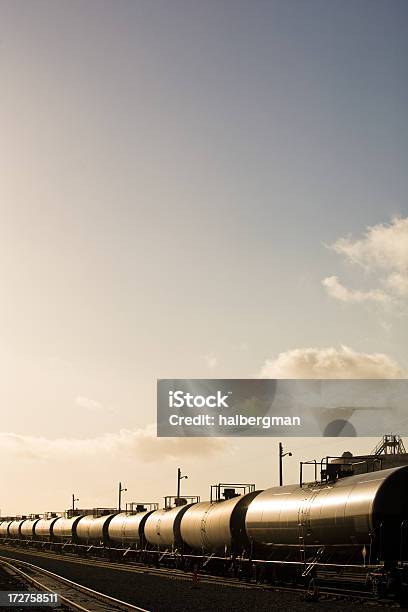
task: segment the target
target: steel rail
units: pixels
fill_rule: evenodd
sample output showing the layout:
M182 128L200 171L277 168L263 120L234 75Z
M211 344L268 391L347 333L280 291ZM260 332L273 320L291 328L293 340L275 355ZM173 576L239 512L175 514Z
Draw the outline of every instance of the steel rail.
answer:
M166 575L171 574L185 580L189 580L193 572L176 568L162 567L158 568L149 566L142 562L138 561L132 561L125 563L122 561L111 561L92 556L82 557L52 551L51 555L43 551L39 551L35 549L24 549L17 547L2 547L0 542L0 549L4 549L13 551L19 554L28 555L69 562L73 563L84 564L121 571L125 571L137 573L149 573L153 575ZM320 564L318 563L314 566L321 571L327 568L348 569L358 569L362 571L368 571L372 569L381 569L381 565L349 565L329 563L327 564ZM268 564L273 564L293 566L303 566L303 563L296 561L280 561L276 560L270 561L265 560L261 563ZM212 574L200 573L200 580L210 582L217 581L222 577ZM224 577L223 580L237 586L242 585L244 581L231 577ZM195 556L191 555L191 557L203 558L201 556ZM243 559L236 558L237 563ZM228 558L222 558L223 561L228 561ZM259 586L252 583L252 586Z
M217 584L235 586L245 589L249 589L278 592L286 592L297 593L304 596L307 592L307 587L289 587L280 585L278 586L271 585L247 584L243 582L237 584L231 579L223 577L209 576L212 580L208 581L202 576L200 576L200 582L209 582ZM365 592L347 589L323 588L320 588L320 596L323 596L335 599L356 599L359 601L374 601L371 595ZM82 612L93 612L95 611L81 606L60 595L60 599L64 600ZM48 588L33 579L20 570L18 570L23 575L44 589ZM161 575L174 575L174 572L169 568L161 570ZM133 610L144 610L137 607L126 608ZM132 605L121 601L126 607ZM19 563L27 564L24 562L17 560ZM54 574L45 570L43 571L52 574ZM0 562L2 562L2 557L0 557ZM15 566L10 566L16 570Z
M37 556L58 561L62 561L81 564L85 563L90 566L99 567L116 571L126 571L141 574L149 574L153 576L177 579L184 581L191 581L193 576L192 572L187 572L173 568L154 568L141 564L126 564L118 562L103 561L96 558L73 558L67 555L57 554L51 556L41 551ZM306 594L308 586L286 586L282 584L262 584L250 582L236 578L206 574L199 574L198 579L201 584L216 584L249 590L293 592L300 594ZM359 600L371 601L375 601L373 594L367 591L362 591L355 588L348 589L331 586L325 586L321 584L319 587L321 595L337 598L351 598ZM21 554L36 555L36 552L18 549L14 551ZM335 576L330 575L331 580L335 582L336 580Z
M113 609L118 609L131 612L149 612L148 610L123 601L77 583L46 569L28 562L12 558L0 556L0 564L7 567L21 576L26 580L36 586L49 592L56 592L52 589L43 584L16 566L21 565L32 570L38 574L47 576L54 580L57 584L60 583L89 597L100 601L105 604L113 606ZM60 594L60 599L72 607L82 612L95 612L90 608L86 608L64 596Z

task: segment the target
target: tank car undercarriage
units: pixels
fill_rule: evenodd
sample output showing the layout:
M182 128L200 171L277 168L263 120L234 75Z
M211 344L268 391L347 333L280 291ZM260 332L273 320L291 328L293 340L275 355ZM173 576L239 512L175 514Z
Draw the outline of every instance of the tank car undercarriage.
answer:
M271 587L298 587L307 590L311 588L329 588L370 595L375 599L390 600L403 604L408 603L408 561L389 563L379 563L367 565L355 563L355 552L350 557L350 551L327 550L319 554L308 555L304 560L299 560L299 550L297 555L292 551L284 558L274 559L272 553L268 559L251 557L248 550L226 556L197 554L191 551L181 550L160 550L147 547L137 549L109 547L100 545L86 545L69 542L46 542L29 539L8 538L1 541L0 545L12 548L56 554L76 555L80 557L91 559L106 560L112 563L143 565L147 567L173 569L199 576L217 576L237 579L249 583Z

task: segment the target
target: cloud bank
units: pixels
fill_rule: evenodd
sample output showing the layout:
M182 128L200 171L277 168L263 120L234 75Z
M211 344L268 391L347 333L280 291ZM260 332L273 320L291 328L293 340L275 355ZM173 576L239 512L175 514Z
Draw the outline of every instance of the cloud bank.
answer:
M356 379L387 378L405 378L406 374L395 360L383 353L362 353L345 346L341 346L340 350L332 347L324 348L299 348L280 353L276 359L266 361L260 373L261 377L276 378L333 378Z
M326 277L322 282L323 285L326 289L328 294L332 297L341 301L351 303L359 303L371 301L371 302L384 303L390 301L390 297L383 291L378 289L366 291L352 290L345 287L339 280L337 276Z
M390 224L380 224L367 228L361 239L353 240L349 237L341 238L328 247L338 254L344 257L347 261L360 267L369 275L374 276L378 286L374 289L367 291L354 290L346 288L336 276L329 276L321 282L330 296L341 301L353 303L372 302L382 303L393 302L399 302L408 298L408 217L404 218L394 217Z
M94 438L80 439L61 438L53 439L15 434L16 433L0 433L0 449L4 454L37 460L66 460L71 457L78 458L86 458L93 457L99 454L108 455L114 459L121 458L138 459L145 462L152 462L191 456L197 457L232 451L232 445L226 444L223 438L156 438L156 426L151 425L145 428L136 430L121 430L117 433L109 433Z

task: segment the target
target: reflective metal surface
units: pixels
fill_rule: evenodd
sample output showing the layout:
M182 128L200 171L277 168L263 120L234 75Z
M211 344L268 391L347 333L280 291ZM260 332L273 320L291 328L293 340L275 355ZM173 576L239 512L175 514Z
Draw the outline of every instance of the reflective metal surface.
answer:
M109 524L115 515L112 514L108 515L104 515L96 518L91 515L82 516L76 527L76 537L79 543L91 543L95 544L107 542Z
M29 519L25 521L24 522L21 526L20 533L22 538L28 539L32 539L34 536L34 531L35 527L39 520L39 518L35 518L37 519Z
M171 548L180 545L182 542L180 534L180 524L182 516L191 505L186 505L172 508L168 510L164 509L155 511L147 518L144 529L144 534L147 541L152 545L162 548Z
M54 523L60 518L58 517L55 517L47 519L40 519L36 524L34 528L35 537L39 539L50 540L54 532L52 532Z
M214 502L202 502L195 504L188 509L182 518L180 529L182 540L190 547L201 551L226 553L231 550L231 546L234 541L238 545L245 545L246 541L245 526L245 514L250 503L259 492L254 492L249 494L232 498L224 501Z
M10 520L5 521L1 522L0 527L0 537L7 537L8 535L8 528L12 521Z
M13 520L10 524L8 533L10 537L16 538L20 537L20 530L22 525L26 519L20 519L16 520Z
M297 486L293 485L268 489L258 495L249 506L246 517L246 529L248 536L256 542L268 545L299 546L302 537L306 546L327 545L358 546L369 544L372 536L383 524L395 525L399 534L401 522L406 518L408 495L408 466L346 477L329 484Z
M144 511L133 514L123 512L113 517L109 524L108 529L109 540L114 543L123 544L139 544L143 536L143 529L148 516L154 511Z
M76 526L78 522L81 518L81 516L77 516L70 518L59 517L53 526L53 536L57 541L66 540L75 540L76 534Z

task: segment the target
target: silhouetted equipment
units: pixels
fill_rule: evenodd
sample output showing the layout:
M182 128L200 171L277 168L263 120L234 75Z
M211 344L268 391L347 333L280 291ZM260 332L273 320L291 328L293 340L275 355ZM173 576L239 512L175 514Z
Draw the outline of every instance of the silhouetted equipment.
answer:
M279 485L283 487L283 457L288 456L292 456L292 452L288 452L284 453L283 450L283 446L281 442L279 442Z
M178 468L177 475L177 494L176 498L179 499L180 499L180 495L181 481L183 479L188 479L188 476L186 475L182 475L181 470L181 468Z
M384 435L382 439L373 450L371 454L374 455L386 454L386 455L390 454L394 455L399 454L405 454L406 450L404 446L402 438L398 435Z
M121 510L121 498L122 492L128 491L127 490L127 488L123 487L121 482L119 482L118 495L118 509L119 513Z

